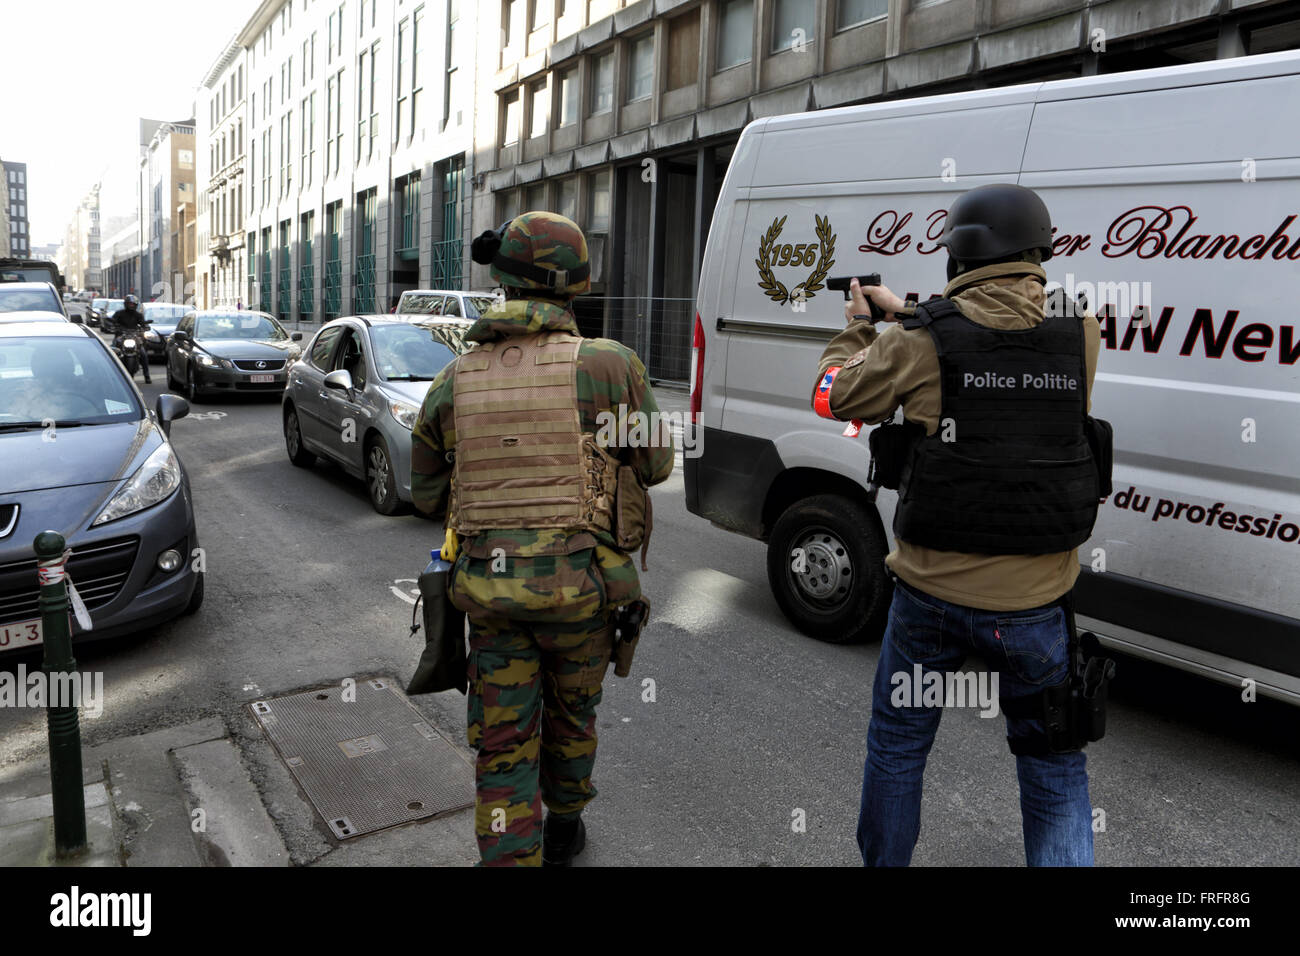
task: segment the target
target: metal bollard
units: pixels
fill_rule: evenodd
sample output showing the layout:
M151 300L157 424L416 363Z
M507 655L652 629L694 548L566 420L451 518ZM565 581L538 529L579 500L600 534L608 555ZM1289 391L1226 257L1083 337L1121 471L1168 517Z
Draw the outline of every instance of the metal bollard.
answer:
M55 702L53 674L76 672L76 663L73 657L69 613L70 606L64 569L65 538L57 532L47 531L36 536L34 543L38 564L44 657L43 666L50 691L47 701L48 732L56 856L62 858L72 857L85 849L87 841L79 716L76 702Z

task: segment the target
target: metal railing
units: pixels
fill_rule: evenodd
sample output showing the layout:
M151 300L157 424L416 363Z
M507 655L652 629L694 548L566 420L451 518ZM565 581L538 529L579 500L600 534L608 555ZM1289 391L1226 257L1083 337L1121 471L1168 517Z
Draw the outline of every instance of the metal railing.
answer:
M684 384L689 382L695 302L694 298L581 296L573 303L581 331L586 335L604 335L632 348L645 365L651 380Z
M300 267L299 278L299 306L298 315L299 321L312 321L314 317L314 268L310 260L310 246L307 246L304 256L305 260Z
M283 256L284 263L279 271L278 310L280 322L286 323L290 320L292 293L292 276L291 267L287 264L288 255Z
M341 309L341 261L337 259L325 261L325 272L322 292L323 320L328 321L339 317Z
M462 288L463 270L462 239L451 239L430 244L431 260L431 287L435 289L443 289L458 290Z
M355 314L373 313L375 309L374 303L375 287L375 276L376 256L371 254L357 256L354 284L353 310Z

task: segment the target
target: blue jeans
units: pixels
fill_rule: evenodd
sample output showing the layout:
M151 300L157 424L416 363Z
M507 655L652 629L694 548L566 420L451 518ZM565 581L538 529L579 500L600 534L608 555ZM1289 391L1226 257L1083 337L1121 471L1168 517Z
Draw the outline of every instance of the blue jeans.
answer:
M874 683L857 839L865 865L908 866L919 835L923 771L943 713L941 706L914 706L923 698L901 692L918 674L955 672L971 651L981 655L998 679L998 694L1004 697L1020 697L1067 680L1068 637L1064 611L1058 605L1021 611L987 611L945 602L897 581ZM1029 866L1090 866L1093 862L1093 840L1085 754L1080 752L1016 757L1026 858ZM1041 719L1006 718L1008 737L1043 731Z

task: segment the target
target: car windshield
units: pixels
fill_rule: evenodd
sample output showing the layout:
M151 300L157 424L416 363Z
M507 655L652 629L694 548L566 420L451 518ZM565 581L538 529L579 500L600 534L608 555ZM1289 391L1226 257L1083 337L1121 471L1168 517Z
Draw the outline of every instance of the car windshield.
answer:
M394 325L373 326L370 331L376 366L383 379L394 381L415 381L432 380L444 366L466 350L464 339L465 327L453 325Z
M30 265L22 265L11 262L0 268L0 282L50 282L57 285L57 278L51 266L38 264Z
M427 293L405 292L400 298L398 308L398 314L442 314L443 302L446 294L440 293Z
M63 310L60 300L52 290L8 288L0 283L0 312L27 311L50 311L62 314Z
M194 337L197 340L228 340L243 339L265 341L283 341L289 338L288 333L273 318L253 313L237 312L223 315L202 315L197 318Z
M478 318L484 312L496 305L498 300L494 297L488 296L466 296L465 301L469 318Z
M142 419L142 412L134 393L104 347L98 340L80 337L29 336L0 338L0 432L52 422L59 425L91 425Z
M92 304L92 308L111 314L122 309L125 301L121 299L97 299Z
M191 310L185 306L177 304L148 303L143 306L143 314L147 320L162 324L175 324Z

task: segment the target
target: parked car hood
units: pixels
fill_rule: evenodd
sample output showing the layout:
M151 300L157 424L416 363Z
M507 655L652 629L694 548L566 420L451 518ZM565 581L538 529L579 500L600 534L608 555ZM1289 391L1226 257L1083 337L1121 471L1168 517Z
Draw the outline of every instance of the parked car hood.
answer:
M158 428L147 418L140 421L58 428L54 441L44 440L45 430L37 429L21 432L0 433L0 502L10 501L13 495L36 490L67 489L104 482L115 482L130 475L164 440Z
M283 342L272 342L238 339L208 339L195 342L200 348L212 355L233 360L285 359L293 344L289 339Z
M396 399L418 406L422 405L432 381L415 381L411 382L397 381L386 381L382 383L383 390Z

